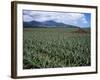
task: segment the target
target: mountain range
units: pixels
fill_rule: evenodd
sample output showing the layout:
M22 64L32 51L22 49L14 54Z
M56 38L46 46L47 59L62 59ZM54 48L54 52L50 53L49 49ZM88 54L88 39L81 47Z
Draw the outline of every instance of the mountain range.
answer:
M46 27L44 28L48 27L46 28L55 27L63 27L72 28L76 28L77 26L66 24L58 22L57 22L50 20L49 21L45 21L41 22L36 21L24 22L23 23L23 27L26 28L35 28Z

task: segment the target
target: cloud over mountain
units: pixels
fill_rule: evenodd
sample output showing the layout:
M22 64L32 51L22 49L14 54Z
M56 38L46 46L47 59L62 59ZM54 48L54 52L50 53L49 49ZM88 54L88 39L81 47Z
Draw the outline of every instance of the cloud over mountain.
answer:
M45 11L36 11L28 10L24 10L23 13L23 18L24 22L36 21L41 22L52 20L53 21L61 23L73 25L83 27L89 27L90 25L90 21L91 15L88 13L77 13L63 12L53 12L47 11L49 12Z

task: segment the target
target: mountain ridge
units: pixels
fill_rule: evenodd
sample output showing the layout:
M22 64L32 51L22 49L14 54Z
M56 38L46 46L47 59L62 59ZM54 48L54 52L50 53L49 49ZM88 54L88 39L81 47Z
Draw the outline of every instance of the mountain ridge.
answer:
M28 22L23 22L23 27L26 28L42 28L43 27L47 28L54 27L52 28L56 27L60 27L71 28L77 28L78 26L71 25L58 22L57 22L50 20L41 22L37 21L33 21L35 20Z

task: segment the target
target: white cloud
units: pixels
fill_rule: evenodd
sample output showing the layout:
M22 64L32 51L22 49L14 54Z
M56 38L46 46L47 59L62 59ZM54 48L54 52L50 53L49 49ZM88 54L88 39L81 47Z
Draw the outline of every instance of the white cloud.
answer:
M80 19L84 17L84 14L80 13L67 13L67 16L69 16L69 19L73 20Z
M83 23L87 23L87 20L84 18L82 18Z
M33 18L28 15L24 15L23 18L24 21L28 22L33 20Z

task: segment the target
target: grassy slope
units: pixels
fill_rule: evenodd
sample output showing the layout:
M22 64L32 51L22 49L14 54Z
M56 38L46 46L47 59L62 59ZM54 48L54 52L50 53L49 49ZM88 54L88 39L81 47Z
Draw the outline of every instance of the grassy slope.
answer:
M45 68L62 67L66 67L83 66L89 66L91 64L90 61L90 34L88 33L74 33L72 32L78 30L75 28L44 28L38 29L40 28L35 28L31 29L27 28L25 29L24 30L24 40L23 44L24 54L23 52L24 60L23 58L24 67L23 67L24 69L37 68Z

